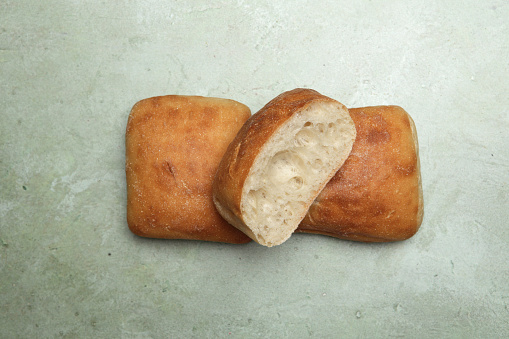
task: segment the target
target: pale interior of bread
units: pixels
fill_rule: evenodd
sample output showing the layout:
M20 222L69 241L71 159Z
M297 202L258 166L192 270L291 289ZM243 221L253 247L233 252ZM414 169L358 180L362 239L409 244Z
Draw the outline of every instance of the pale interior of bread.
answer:
M289 238L304 217L310 205L324 186L349 155L356 135L355 127L346 108L335 102L316 102L297 113L278 129L256 157L243 188L241 202L241 212L245 223L250 229L260 244L270 246L279 245Z

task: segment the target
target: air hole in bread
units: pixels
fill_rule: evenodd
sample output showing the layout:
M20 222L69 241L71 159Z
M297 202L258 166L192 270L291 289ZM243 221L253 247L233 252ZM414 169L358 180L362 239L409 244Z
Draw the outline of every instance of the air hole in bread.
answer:
M318 131L321 133L323 133L325 131L325 127L323 123L318 123L317 126Z
M296 135L295 139L294 144L296 147L309 146L315 145L318 141L317 139L316 132L310 128L302 128Z
M289 185L291 190L296 191L302 188L304 182L303 178L299 176L294 176L296 177L291 178L288 182Z
M321 167L322 165L323 167L323 161L320 159L315 159L311 165L313 168L317 168L317 169Z

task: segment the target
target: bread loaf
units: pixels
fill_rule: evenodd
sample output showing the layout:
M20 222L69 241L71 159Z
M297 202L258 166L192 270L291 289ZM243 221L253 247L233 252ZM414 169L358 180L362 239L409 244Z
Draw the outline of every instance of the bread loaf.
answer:
M280 244L289 238L304 217L309 207L318 194L347 158L351 150L356 134L355 127L346 107L336 101L309 89L296 89L280 95L271 101L247 121L228 148L220 164L213 183L213 200L220 214L229 222L257 242L268 247Z
M221 159L228 145L250 115L249 107L231 100L190 96L164 96L145 99L135 104L129 116L126 133L127 222L131 231L139 236L155 238L204 240L231 243L244 243L250 241L248 237L225 221L216 210L212 201L212 180Z
M404 240L414 235L420 227L423 216L423 202L417 136L413 120L400 106L379 106L350 109L350 114L356 126L357 137L350 155L346 162L326 186L310 207L309 211L296 232L317 233L350 240L369 242L382 242Z

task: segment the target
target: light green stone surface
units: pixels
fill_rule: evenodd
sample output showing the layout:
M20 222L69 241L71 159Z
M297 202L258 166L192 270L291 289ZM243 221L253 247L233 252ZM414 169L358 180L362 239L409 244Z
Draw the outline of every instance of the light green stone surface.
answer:
M0 338L162 338L239 338L262 337L285 338L370 338L379 337L432 338L503 338L509 334L509 7L508 1L130 1L0 0ZM267 248L255 244L233 245L186 241L163 241L138 238L129 232L125 220L124 132L129 111L137 100L163 94L190 94L230 98L247 104L254 113L277 94L298 87L310 87L351 107L385 104L401 105L414 117L419 135L426 217L418 234L408 241L390 244L364 244L311 235L296 235L279 247Z

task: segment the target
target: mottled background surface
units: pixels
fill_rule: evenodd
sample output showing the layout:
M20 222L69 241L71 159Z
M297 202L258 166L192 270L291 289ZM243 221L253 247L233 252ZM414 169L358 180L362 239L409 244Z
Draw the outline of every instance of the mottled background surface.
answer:
M44 338L259 337L408 337L412 338L461 337L491 338L508 336L509 328L509 9L508 1L156 1L0 0L0 338ZM163 94L191 94L230 98L247 104L254 112L279 93L297 87L310 87L351 107L385 104L401 105L414 117L419 135L426 217L418 234L408 241L390 244L362 244L313 235L296 235L279 247L265 248L255 244L237 246L202 242L149 240L131 235L125 221L124 131L131 106L140 99Z

